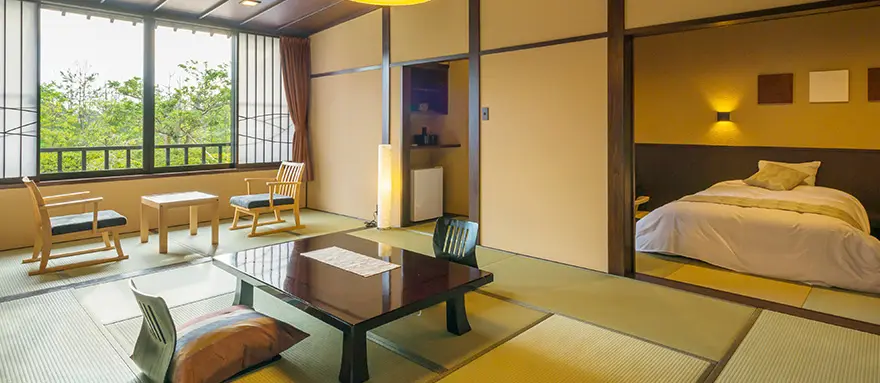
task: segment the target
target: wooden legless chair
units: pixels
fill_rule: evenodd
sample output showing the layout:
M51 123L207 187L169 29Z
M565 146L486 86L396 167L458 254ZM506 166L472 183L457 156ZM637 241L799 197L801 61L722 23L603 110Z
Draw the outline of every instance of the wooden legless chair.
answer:
M35 243L32 257L24 260L23 263L40 262L39 269L30 271L29 276L124 260L128 258L122 251L119 238L119 229L128 223L126 218L113 210L98 210L98 204L104 199L100 197L60 202L76 197L87 196L89 192L81 192L51 196L43 196L34 182L25 176L22 181L30 192L34 206L35 230ZM54 243L100 236L105 246L53 255L51 251ZM99 252L116 249L117 256L48 267L48 260ZM90 206L92 211L79 214L53 216L49 213L53 209L80 206L85 210ZM114 245L110 244L110 234L112 234Z
M231 230L251 228L250 237L259 236L300 229L306 227L300 223L300 197L304 163L283 162L275 178L246 178L248 195L231 197L230 202L235 211ZM295 220L295 225L257 232L257 227L287 222L280 217L280 212L286 210L292 210ZM252 194L252 182L264 182L268 189L268 193L258 194ZM259 223L259 215L270 212L274 213L275 221ZM242 214L252 216L252 225L242 226L237 225Z

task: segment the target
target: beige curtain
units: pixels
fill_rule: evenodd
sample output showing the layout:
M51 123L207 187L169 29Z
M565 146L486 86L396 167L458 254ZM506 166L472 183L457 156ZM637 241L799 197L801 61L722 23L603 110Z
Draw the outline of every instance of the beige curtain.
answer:
M305 163L303 181L313 181L314 179L309 148L309 136L308 115L310 95L310 41L306 38L301 38L282 36L280 43L282 72L284 76L284 87L289 109L295 128L292 151L292 161Z

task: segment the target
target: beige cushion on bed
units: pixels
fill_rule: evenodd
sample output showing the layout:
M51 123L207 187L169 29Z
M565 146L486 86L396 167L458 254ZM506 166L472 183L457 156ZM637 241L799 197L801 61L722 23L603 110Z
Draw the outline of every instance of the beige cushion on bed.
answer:
M768 163L754 175L744 181L748 185L754 186L776 191L784 191L793 189L804 181L809 175L806 173L786 167L770 163Z
M807 162L803 163L789 163L760 160L758 165L759 172L767 164L773 164L799 171L807 174L809 176L801 183L805 185L815 186L818 171L821 165L820 161Z

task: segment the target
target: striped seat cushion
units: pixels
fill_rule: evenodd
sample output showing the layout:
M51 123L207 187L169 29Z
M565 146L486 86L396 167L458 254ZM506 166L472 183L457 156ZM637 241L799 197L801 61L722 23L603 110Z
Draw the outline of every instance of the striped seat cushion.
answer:
M178 329L178 339L169 375L174 383L221 382L249 368L273 358L285 350L305 339L309 335L292 326L261 314L246 306L235 306L191 320Z

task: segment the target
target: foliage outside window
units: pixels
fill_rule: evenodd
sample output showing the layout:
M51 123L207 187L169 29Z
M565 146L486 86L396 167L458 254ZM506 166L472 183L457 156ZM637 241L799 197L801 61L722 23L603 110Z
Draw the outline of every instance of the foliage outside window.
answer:
M230 63L232 56L232 44L229 35L161 25L156 31L156 50L155 167L232 163L231 145L232 81Z
M143 24L138 24L138 20L120 20L75 14L44 8L41 12L40 157L40 174L135 168L142 167L143 65Z

